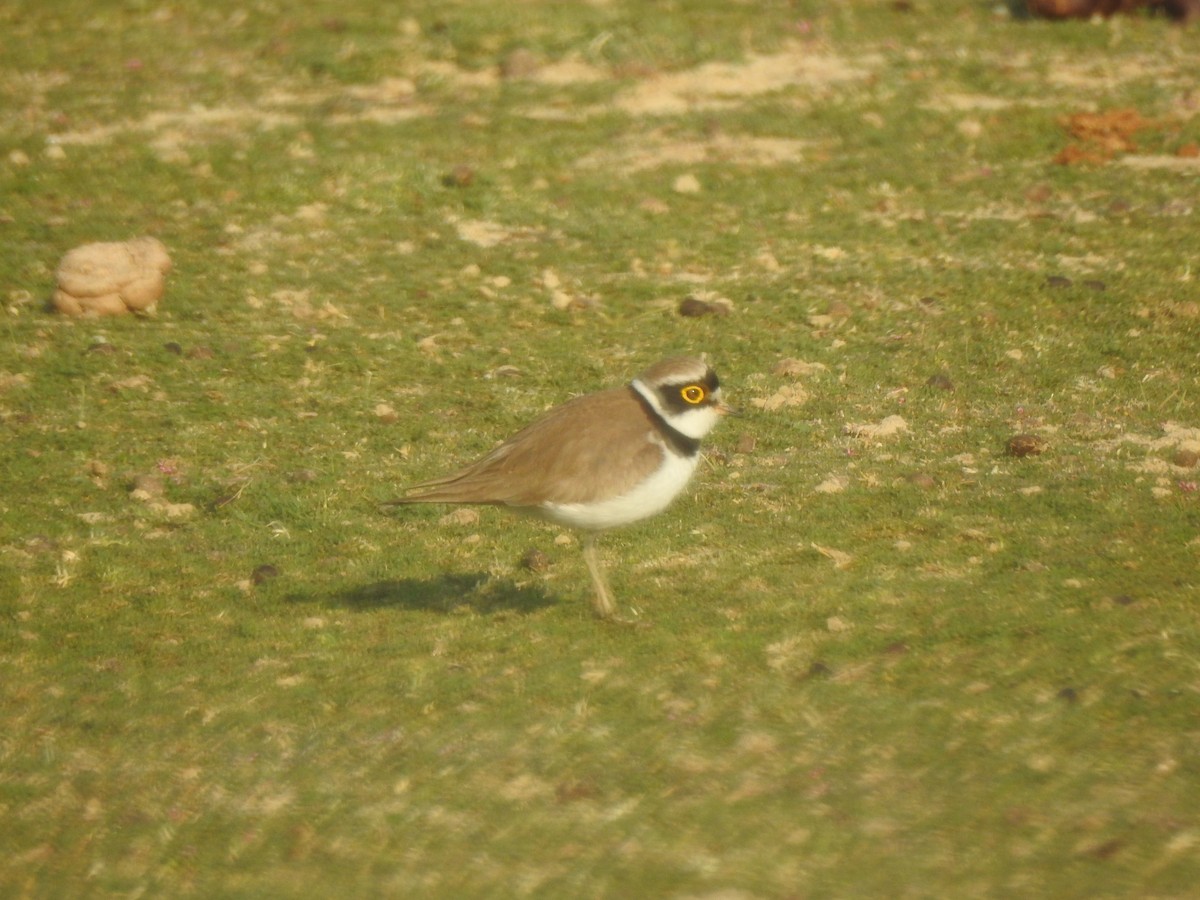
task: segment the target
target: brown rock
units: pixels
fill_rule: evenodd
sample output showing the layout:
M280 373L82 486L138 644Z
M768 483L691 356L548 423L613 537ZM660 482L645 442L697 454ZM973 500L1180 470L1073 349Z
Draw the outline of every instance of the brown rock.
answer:
M689 296L680 302L678 311L681 316L688 317L699 317L711 315L720 316L727 316L731 310L732 305L729 301L722 298L709 300L694 296Z
M550 560L546 553L535 547L530 547L525 551L520 560L520 566L525 569L532 572L541 572L547 570L550 565Z
M1182 468L1194 468L1200 460L1200 454L1193 450L1187 449L1179 449L1172 457L1172 463L1176 466Z
M166 275L170 272L172 263L164 245L155 238L146 237L119 243L92 243L75 248L64 256L55 273L56 287L53 296L53 304L58 311L71 316L119 315L128 312L151 313L164 293Z

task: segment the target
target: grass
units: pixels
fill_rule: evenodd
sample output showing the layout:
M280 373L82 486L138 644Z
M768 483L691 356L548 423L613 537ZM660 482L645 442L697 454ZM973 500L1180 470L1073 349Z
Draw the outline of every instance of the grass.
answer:
M1 886L8 897L108 896L1187 897L1200 876L1196 469L1185 453L1200 441L1194 260L1196 92L1189 76L1198 38L1152 18L1056 25L1012 18L983 3L679 3L650 15L640 4L314 4L284 13L265 6L14 3L0 14L9 41L0 68L0 282L7 311L0 353L5 488L0 494ZM554 402L619 382L675 351L707 352L746 417L724 423L690 492L661 517L604 539L617 598L647 624L624 630L591 619L578 543L554 528L484 509L477 521L443 520L446 509L381 509L403 486L479 454ZM57 260L74 245L155 234L175 261L162 309L152 318L65 320L45 310ZM1132 107L1150 123L1109 160L1061 166L1068 114ZM676 304L695 291L729 298L729 317L680 318ZM1023 432L1045 441L1041 455L1007 456L1006 440ZM908 430L873 440L854 428L902 415ZM519 51L533 54L528 77L498 77ZM550 559L540 572L518 563L530 546ZM807 400L773 404L797 386Z

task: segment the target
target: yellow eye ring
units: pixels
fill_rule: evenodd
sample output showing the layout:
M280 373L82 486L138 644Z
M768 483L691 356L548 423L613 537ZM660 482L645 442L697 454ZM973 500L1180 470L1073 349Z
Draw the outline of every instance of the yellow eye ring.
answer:
M695 405L700 403L706 398L706 393L704 389L697 385L690 385L681 389L681 396L684 401L690 404Z

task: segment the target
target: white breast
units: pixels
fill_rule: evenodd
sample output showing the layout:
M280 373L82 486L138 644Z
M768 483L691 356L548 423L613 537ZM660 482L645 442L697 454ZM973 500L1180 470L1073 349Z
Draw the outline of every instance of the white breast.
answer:
M664 510L686 485L695 470L700 455L684 457L672 452L664 453L664 462L654 473L626 494L606 500L590 503L556 504L545 503L540 508L540 513L547 519L566 526L591 531L600 531L630 523L656 514Z

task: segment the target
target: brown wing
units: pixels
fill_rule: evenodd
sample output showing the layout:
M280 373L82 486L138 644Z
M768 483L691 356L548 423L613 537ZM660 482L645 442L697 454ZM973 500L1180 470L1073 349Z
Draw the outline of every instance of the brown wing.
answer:
M473 464L456 472L415 485L410 494L395 503L436 502L535 506L545 503L577 503L617 496L631 489L662 462L662 445L654 438L655 424L629 387L623 387L574 399L554 409Z

